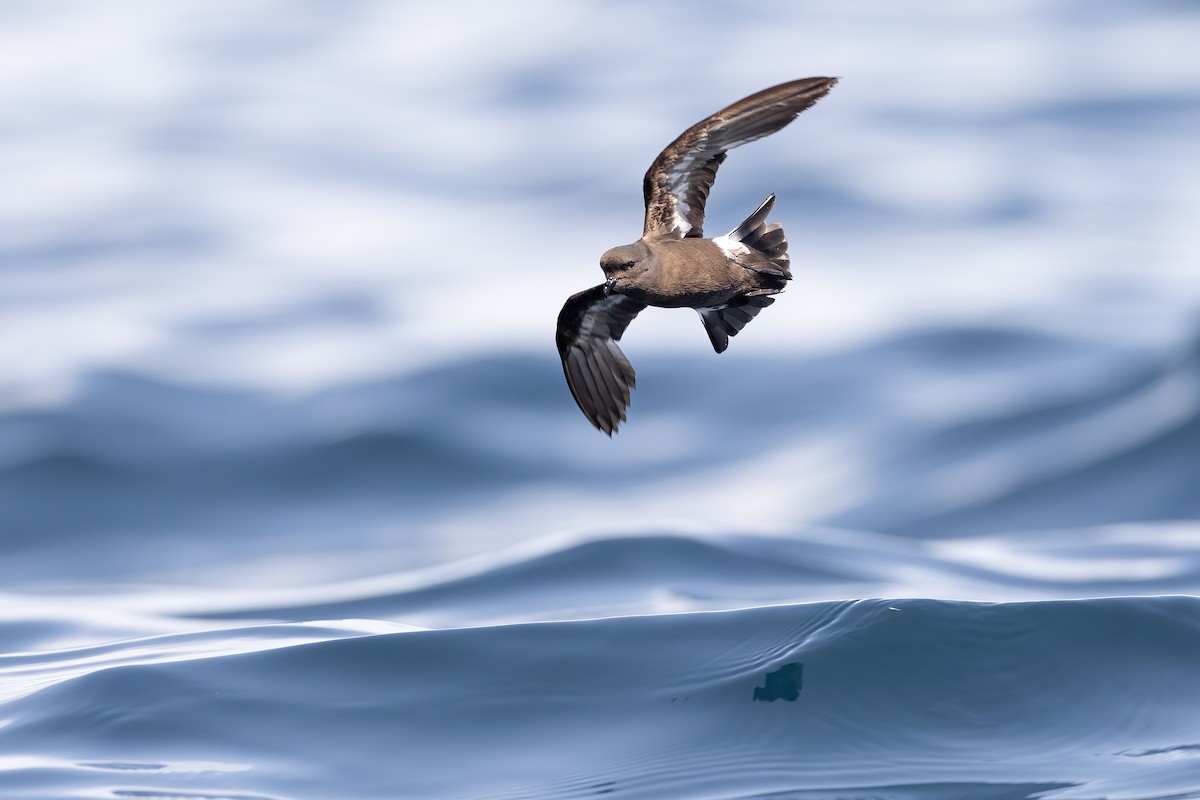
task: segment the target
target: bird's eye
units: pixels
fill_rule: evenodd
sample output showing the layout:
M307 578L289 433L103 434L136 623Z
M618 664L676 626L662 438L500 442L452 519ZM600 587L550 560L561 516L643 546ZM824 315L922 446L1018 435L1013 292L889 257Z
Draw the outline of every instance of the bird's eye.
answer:
M627 271L633 267L637 262L633 260L621 262L613 261L602 261L601 267L608 273L617 273Z

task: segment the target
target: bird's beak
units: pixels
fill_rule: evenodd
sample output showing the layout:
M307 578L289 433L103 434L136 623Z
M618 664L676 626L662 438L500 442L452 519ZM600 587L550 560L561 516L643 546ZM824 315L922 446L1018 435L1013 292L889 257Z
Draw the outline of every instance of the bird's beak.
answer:
M609 295L614 287L616 282L614 277L609 277L606 281L604 285L604 293L607 297Z

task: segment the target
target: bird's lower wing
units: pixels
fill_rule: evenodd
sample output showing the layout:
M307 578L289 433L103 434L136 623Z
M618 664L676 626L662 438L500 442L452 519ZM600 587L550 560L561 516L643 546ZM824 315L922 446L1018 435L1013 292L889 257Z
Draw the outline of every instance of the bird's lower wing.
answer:
M625 419L630 400L630 390L636 386L635 372L617 344L629 323L646 305L619 294L606 294L604 284L570 296L559 314L556 339L566 379L573 396L583 413L594 426L610 436Z

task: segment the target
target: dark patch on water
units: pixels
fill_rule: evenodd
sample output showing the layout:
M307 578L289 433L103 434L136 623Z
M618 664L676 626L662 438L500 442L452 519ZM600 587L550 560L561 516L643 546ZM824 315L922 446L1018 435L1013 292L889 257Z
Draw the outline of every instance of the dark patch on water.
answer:
M796 701L802 686L803 663L793 662L782 666L778 669L765 675L764 686L754 688L753 700L771 702L780 699L790 702Z

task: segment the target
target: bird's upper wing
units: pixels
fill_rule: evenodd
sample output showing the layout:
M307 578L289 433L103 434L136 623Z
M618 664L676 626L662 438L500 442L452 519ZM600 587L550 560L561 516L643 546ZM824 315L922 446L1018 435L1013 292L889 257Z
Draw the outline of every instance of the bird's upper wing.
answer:
M813 77L782 84L756 93L737 102L689 128L659 154L645 175L643 185L646 208L643 236L701 237L705 203L720 164L725 160L727 150L771 134L783 128L832 89L837 78Z
M606 294L604 284L570 296L564 305L558 318L556 341L568 385L581 410L593 425L610 436L626 418L626 409L630 402L630 389L635 386L635 372L616 343L634 317L647 306L620 294Z

